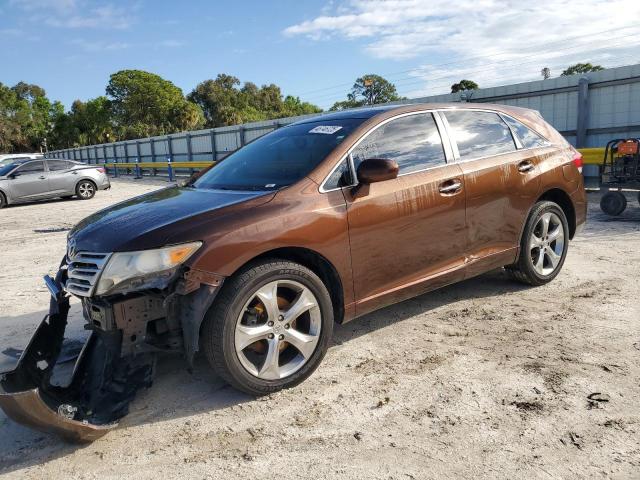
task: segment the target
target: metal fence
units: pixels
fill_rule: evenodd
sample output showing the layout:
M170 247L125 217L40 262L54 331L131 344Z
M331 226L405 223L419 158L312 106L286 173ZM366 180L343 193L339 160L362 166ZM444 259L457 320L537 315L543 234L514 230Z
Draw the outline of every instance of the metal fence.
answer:
M640 137L640 64L589 73L582 76L571 76L476 90L454 94L449 94L418 98L395 103L467 102L496 103L518 106L538 110L548 122L577 147L600 147L613 137ZM200 163L219 160L248 142L280 127L314 115L306 115L226 127L186 132L149 138L52 151L46 155L51 158L67 158L94 164L110 164L114 171L136 172L154 175L166 169L168 161L173 162L178 173L187 173L201 167Z

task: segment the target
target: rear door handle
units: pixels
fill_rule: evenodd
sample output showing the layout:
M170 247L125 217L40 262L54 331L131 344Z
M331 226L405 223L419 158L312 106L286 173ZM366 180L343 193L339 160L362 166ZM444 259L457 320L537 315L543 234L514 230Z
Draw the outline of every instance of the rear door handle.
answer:
M449 180L442 183L439 188L440 193L444 195L454 195L462 190L462 181L456 178L456 179Z
M523 161L518 164L518 171L522 173L526 173L534 169L534 165L531 161L527 160Z

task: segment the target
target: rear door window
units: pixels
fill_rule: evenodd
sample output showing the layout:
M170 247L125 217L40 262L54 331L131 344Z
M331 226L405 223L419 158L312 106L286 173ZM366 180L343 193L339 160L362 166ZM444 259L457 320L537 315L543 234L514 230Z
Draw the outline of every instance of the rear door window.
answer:
M394 119L379 127L363 140L352 153L355 169L364 159L375 158L381 158L395 160L399 166L399 174L406 174L445 164L445 157L441 137L432 113L420 113Z
M58 171L67 170L71 168L72 168L73 164L71 162L60 160L48 160L47 162L50 171Z
M468 160L516 151L516 145L510 130L507 125L498 114L490 112L470 111L446 111L445 115L450 127L451 134L457 145L461 160Z
M525 148L532 148L544 146L548 144L546 140L535 132L516 120L508 116L504 115L502 117L512 129L519 139L524 149Z

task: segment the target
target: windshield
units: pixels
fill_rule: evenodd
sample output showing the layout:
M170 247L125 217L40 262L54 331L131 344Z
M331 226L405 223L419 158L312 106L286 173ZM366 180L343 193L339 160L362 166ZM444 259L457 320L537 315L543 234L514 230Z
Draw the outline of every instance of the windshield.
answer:
M341 119L339 120L327 120L287 126L261 137L230 155L207 172L192 185L196 188L240 190L274 190L293 184L308 174L338 145L356 128L366 119Z
M16 167L20 165L22 162L17 163L15 162L10 162L12 163L4 164L5 163L0 164L0 176L2 176L6 175Z

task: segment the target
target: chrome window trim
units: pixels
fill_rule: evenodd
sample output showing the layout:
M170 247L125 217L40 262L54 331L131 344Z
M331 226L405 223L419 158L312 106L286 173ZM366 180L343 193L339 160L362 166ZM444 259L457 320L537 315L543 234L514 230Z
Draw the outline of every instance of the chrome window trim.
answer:
M480 108L457 108L452 107L445 108L422 110L400 114L389 118L381 122L363 135L341 158L321 183L319 190L320 193L326 193L352 187L357 184L348 185L331 189L325 189L324 186L330 177L341 164L364 139L379 127L393 120L407 116L426 113L432 113L442 139L445 153L445 165L449 163L463 163L491 158L522 151L524 152L542 148L548 148L553 146L553 143L549 141L546 137L527 125L523 125L538 135L543 140L544 145L540 146L524 148L521 143L518 136L513 131L510 125L502 118L500 119L507 125L517 149L512 152L505 152L498 154L484 156L461 160L457 144L451 132L451 128L446 117L446 111L463 111L493 113L500 117L505 116L519 123L523 123L512 116L500 111ZM416 171L398 175L398 177L417 173L444 166L440 165ZM350 166L352 178L356 177L352 161ZM445 143L448 143L451 150L451 157L447 156L448 152Z
M351 154L367 137L379 128L392 121L400 118L427 113L431 113L441 138L445 162L444 164L431 167L398 175L398 177L423 172L430 169L439 168L448 164L449 160L444 136L445 132L441 129L441 125L438 121L440 117L438 109L431 109L427 110L421 110L399 114L384 120L376 125L365 133L362 137L358 139L340 159L321 183L319 189L319 193L326 193L352 187L358 183L330 189L324 189L325 184L339 166L348 158L350 158L350 168L353 179L356 179L356 175Z

